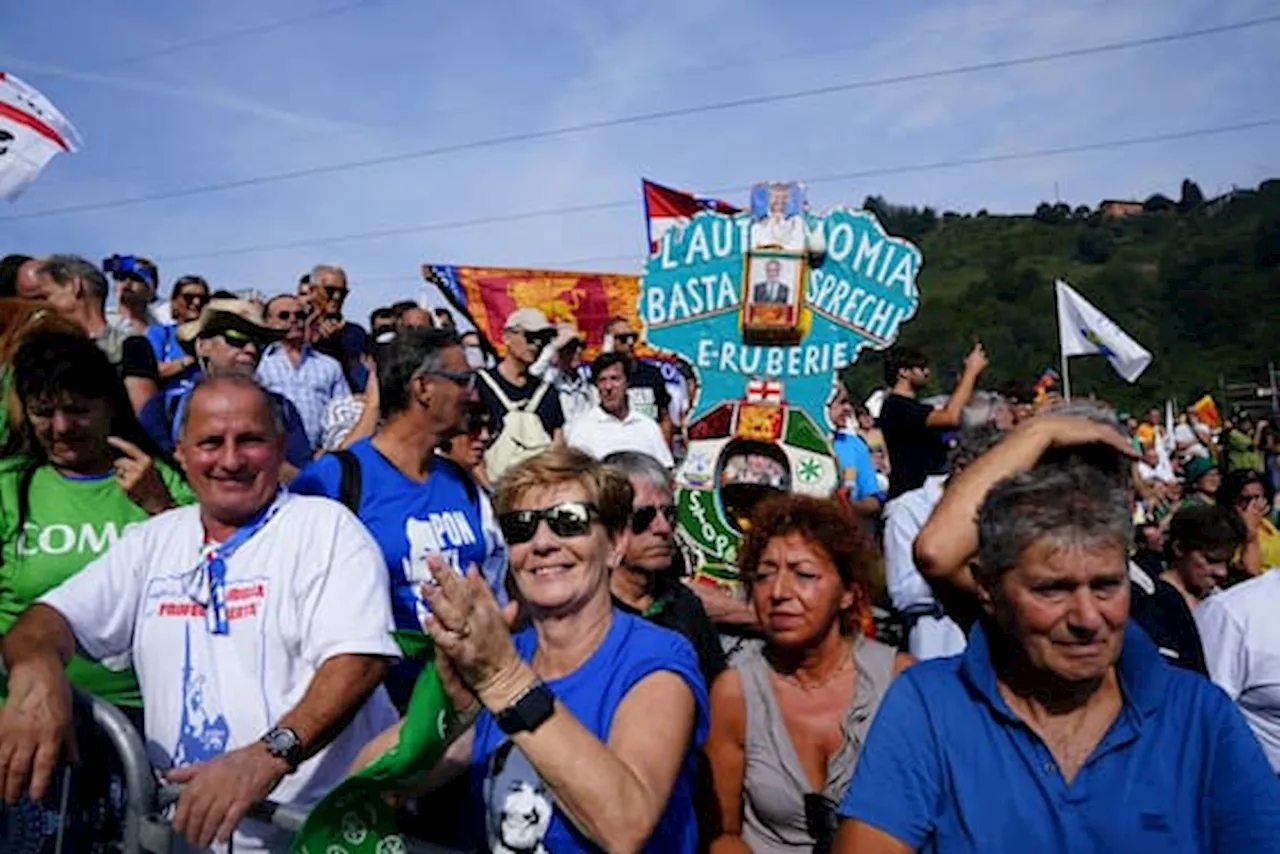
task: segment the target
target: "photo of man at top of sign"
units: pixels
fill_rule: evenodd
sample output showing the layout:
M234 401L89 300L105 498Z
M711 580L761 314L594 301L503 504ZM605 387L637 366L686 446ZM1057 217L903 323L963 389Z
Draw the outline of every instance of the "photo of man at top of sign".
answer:
M804 251L806 246L805 212L806 204L804 187L798 183L792 182L782 183L759 183L752 187L751 200L752 224L750 234L751 249L771 248L786 251Z

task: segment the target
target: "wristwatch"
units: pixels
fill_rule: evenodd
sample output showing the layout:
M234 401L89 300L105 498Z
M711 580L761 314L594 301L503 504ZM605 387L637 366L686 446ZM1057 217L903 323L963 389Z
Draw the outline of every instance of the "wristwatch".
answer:
M292 729L281 726L276 726L265 734L261 740L267 747L268 752L274 757L284 760L289 767L290 773L294 772L303 759L303 748L299 735Z
M543 682L537 681L511 705L494 715L498 726L507 735L534 731L546 721L554 712L555 696Z

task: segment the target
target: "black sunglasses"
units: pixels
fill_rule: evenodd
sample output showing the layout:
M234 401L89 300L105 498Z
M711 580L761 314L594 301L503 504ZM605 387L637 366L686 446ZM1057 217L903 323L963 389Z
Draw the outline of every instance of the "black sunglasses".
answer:
M655 520L660 512L665 519L669 526L675 527L678 511L675 504L666 504L660 506L654 505L638 507L633 510L631 521L631 528L633 533L640 534L648 530Z
M624 333L615 336L615 340L620 343L628 344L637 342L638 337L638 333Z
M560 537L578 537L589 532L592 521L599 518L599 508L593 503L577 501L572 501L541 509L513 511L499 516L499 526L508 545L524 544L533 538L540 523L545 520L553 534Z
M331 300L336 301L340 301L345 299L348 292L348 288L333 286L325 286L323 289L327 297Z
M308 314L305 310L287 311L281 311L274 312L276 319L284 321L301 320L305 320Z
M449 380L467 392L474 390L478 374L474 371L459 372L444 370L432 370L430 371L423 371L421 375L438 377Z
M181 292L174 298L178 301L181 301L188 304L208 302L209 297L206 293L200 292Z

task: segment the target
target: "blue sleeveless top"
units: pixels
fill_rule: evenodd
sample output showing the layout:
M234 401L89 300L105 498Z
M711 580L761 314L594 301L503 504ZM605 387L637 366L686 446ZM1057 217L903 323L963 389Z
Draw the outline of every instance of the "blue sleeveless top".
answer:
M639 682L655 671L671 671L682 678L693 693L696 707L693 738L665 809L643 851L693 854L699 833L694 809L695 755L707 736L709 711L707 692L693 648L683 636L615 609L609 631L598 649L574 673L546 683L563 706L590 732L607 744L614 714L623 698ZM475 805L463 829L464 844L473 849L533 851L585 852L598 850L557 807L552 796L529 761L503 734L490 712L483 711L477 721L470 773L471 803ZM514 636L515 647L526 662L531 661L536 647L536 634L531 627Z

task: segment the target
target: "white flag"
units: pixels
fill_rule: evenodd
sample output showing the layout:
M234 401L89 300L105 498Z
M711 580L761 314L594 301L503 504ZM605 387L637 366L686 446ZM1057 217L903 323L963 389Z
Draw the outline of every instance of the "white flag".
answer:
M1104 314L1062 280L1056 280L1057 309L1061 351L1064 357L1097 354L1105 355L1119 375L1132 384L1152 361L1152 354L1140 345Z
M76 130L48 99L39 92L11 74L0 72L0 198L12 201L36 178L47 163L58 153L77 151L80 140Z

